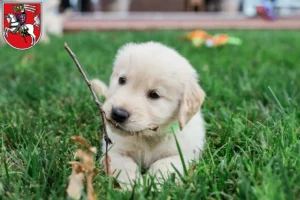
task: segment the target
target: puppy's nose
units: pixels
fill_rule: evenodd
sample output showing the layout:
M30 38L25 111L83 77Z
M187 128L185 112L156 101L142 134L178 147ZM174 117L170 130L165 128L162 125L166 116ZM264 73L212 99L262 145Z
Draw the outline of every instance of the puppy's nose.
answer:
M112 110L111 115L112 119L116 121L117 122L122 123L126 121L129 117L129 113L125 110L119 108L113 107Z

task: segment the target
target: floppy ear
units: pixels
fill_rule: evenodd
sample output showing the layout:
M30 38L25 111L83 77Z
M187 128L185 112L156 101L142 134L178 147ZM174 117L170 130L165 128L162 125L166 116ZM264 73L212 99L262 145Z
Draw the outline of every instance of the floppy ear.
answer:
M202 89L197 82L197 80L193 79L188 82L185 87L184 91L183 96L180 102L179 115L179 120L180 130L184 129L183 128L190 120L199 110L203 102L205 97L205 93Z

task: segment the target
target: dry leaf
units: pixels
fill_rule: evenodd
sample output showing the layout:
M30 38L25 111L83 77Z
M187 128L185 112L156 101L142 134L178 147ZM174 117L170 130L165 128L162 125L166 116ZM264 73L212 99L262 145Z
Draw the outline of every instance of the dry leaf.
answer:
M69 180L68 185L66 191L69 197L73 198L74 199L80 199L81 197L82 190L84 189L84 185L86 182L87 188L87 199L90 200L95 200L96 196L94 192L93 184L93 180L95 176L98 172L95 168L95 164L94 155L96 153L97 149L94 147L90 147L88 143L83 137L79 136L72 136L71 139L80 144L88 148L87 152L81 149L77 149L75 154L80 160L80 162L78 162L72 161L68 163L72 165L72 173L69 177Z
M78 143L88 148L90 147L89 143L81 136L71 136L71 138L73 141Z
M34 59L32 55L27 54L25 55L21 58L21 63L20 61L21 65L25 65L29 63L30 62L34 61Z
M72 164L72 174L69 176L67 188L66 193L67 191L67 195L73 199L80 199L81 197L82 190L84 189L84 182L85 180L84 171L82 168L81 164L77 162L71 162L68 164Z

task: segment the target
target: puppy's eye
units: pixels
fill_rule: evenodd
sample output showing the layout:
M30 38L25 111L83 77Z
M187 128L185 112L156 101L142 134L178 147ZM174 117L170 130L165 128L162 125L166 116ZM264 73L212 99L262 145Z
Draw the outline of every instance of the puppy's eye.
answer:
M119 77L119 83L120 85L124 85L126 82L126 78L124 77Z
M161 97L156 93L158 92L156 92L153 90L148 93L148 97L152 99L157 99Z

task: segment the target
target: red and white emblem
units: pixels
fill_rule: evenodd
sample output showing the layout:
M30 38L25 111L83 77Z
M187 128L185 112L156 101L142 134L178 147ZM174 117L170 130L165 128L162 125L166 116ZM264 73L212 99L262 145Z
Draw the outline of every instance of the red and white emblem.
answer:
M3 3L3 36L5 40L8 44L14 48L22 50L28 49L34 46L39 40L41 36L41 3Z

